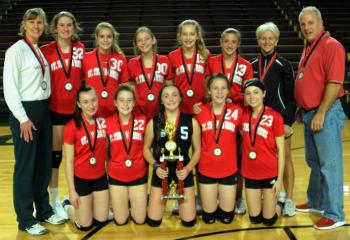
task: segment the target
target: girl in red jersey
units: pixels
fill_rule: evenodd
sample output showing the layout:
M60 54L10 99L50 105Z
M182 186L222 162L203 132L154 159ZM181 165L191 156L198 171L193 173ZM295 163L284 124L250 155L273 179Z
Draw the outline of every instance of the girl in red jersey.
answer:
M246 80L253 78L253 69L251 63L240 56L238 50L240 46L241 42L241 33L236 29L232 28L228 28L221 33L220 43L222 52L223 53L216 56L210 57L208 61L208 66L210 74L217 73L224 73L231 85L230 92L230 96L229 101L239 104L243 107L243 85ZM244 200L242 198L242 193L243 179L238 172L237 192L236 199L237 197L235 212L237 214L244 214L246 211ZM240 169L241 156L241 152L239 149L238 153L238 165ZM237 141L240 150L241 148L241 139L239 134Z
M51 23L51 32L56 40L41 47L42 52L50 65L51 89L51 94L49 103L52 116L53 145L52 160L52 172L50 184L51 200L54 212L67 220L67 216L64 211L60 202L58 190L59 167L62 160L63 128L66 123L71 119L74 111L74 103L76 94L82 82L82 61L85 49L84 45L79 40L78 34L82 31L73 14L66 11L62 11L54 16Z
M240 106L229 103L225 103L229 94L229 84L225 75L220 72L209 77L207 84L208 92L211 102L207 104L202 105L200 114L196 116L201 126L202 136L201 143L201 154L198 169L199 173L198 178L202 203L202 218L205 223L212 224L217 219L223 223L228 224L232 222L234 215L237 175L237 147L236 138L237 128L240 124L242 114L242 110Z
M159 110L159 114L148 122L146 129L143 153L146 160L153 166L152 185L149 198L149 202L146 222L150 226L155 227L161 224L165 209L166 201L161 199L163 195L162 190L162 183L163 179L167 179L168 183L174 182L183 181L179 186L183 184L184 193L178 193L185 195L185 200L179 201L179 213L182 223L186 227L191 227L195 225L196 221L195 196L193 175L192 170L199 160L200 154L200 128L197 121L189 115L185 114L180 111L180 104L182 100L182 96L180 90L176 85L170 84L165 84L160 91L158 100ZM170 149L173 149L174 156L183 156L183 168L177 169L177 162L166 162L166 170L164 165L160 168L160 159L163 154L167 156L171 155ZM173 141L169 141L169 135L165 130L166 122L171 121L175 124ZM192 145L192 155L190 159L189 155L189 150ZM169 142L167 148L165 148L167 142Z
M245 179L246 195L250 220L253 223L262 223L269 226L273 225L281 214L283 207L283 203L277 201L278 195L283 183L284 157L284 128L283 119L281 115L270 107L264 105L263 100L266 93L265 86L261 80L257 79L253 79L247 81L244 85L245 102L250 106L244 110L241 128L243 139L242 164L242 175Z
M83 60L83 68L86 84L95 88L99 99L99 105L98 116L107 117L113 114L115 111L113 95L120 84L129 80L129 76L127 68L127 61L118 44L119 34L111 24L106 22L101 22L96 26L95 33L95 40L96 48L90 52L86 53Z
M107 157L106 147L107 143L105 131L105 118L96 118L98 106L98 98L96 92L92 87L83 85L77 93L75 108L73 119L68 122L64 129L64 149L66 156L66 175L69 193L69 199L63 200L63 206L69 217L75 224L78 229L83 231L87 231L91 229L93 225L101 225L107 220L109 205L109 199L108 186L105 165Z
M117 113L107 119L106 124L106 131L109 138L110 146L110 160L108 166L109 186L116 225L123 225L128 222L129 214L136 224L143 224L146 218L147 200L147 166L142 153L144 142L143 136L146 124L146 118L144 115L135 113L133 111L136 99L134 91L128 85L124 85L119 87L115 94L115 105L117 109ZM129 200L131 205L130 212L128 204Z
M238 49L239 49L241 41L241 33L237 30L233 28L228 28L221 33L220 43L222 54L215 56L210 57L208 61L208 68L210 74L218 73L222 73L226 75L229 82L231 84L229 101L239 104L243 106L243 83L248 79L253 78L253 69L251 63L239 55Z
M208 58L209 52L206 47L204 42L202 29L198 22L194 20L186 20L178 25L177 39L179 43L180 47L169 54L169 59L172 65L174 76L174 82L181 90L183 97L183 102L181 107L181 111L187 114L193 114L193 105L204 100L205 94L205 78L208 74L206 70L206 62Z
M143 114L147 116L147 119L151 119L158 113L157 104L158 95L159 91L165 82L172 79L172 69L168 57L157 54L157 41L152 31L148 27L142 26L137 29L134 38L134 47L135 55L141 54L129 60L128 67L130 77L136 85L137 100L136 104L135 111Z

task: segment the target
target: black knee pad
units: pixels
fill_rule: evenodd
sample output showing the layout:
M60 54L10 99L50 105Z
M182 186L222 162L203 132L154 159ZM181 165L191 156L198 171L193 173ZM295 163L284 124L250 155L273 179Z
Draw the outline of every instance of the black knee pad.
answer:
M206 212L203 210L202 213L202 220L207 224L213 224L215 221L217 217L217 210L213 211L215 212L210 213Z
M258 224L263 222L263 218L262 213L261 211L260 214L256 216L249 216L250 222L254 224Z
M150 219L147 215L146 220L147 225L149 225L151 227L156 227L160 226L161 222L162 224L162 219L158 220L154 220Z
M197 220L196 216L193 220L189 221L185 221L181 219L182 225L185 227L192 227L196 224Z
M230 224L233 221L234 217L234 210L229 212L227 212L223 210L220 208L219 207L218 216L217 214L217 219L219 219L222 223L226 224Z
M106 221L99 221L95 219L93 219L93 225L98 227L101 226L105 225L107 223L107 219Z
M120 223L122 224L117 223L115 219L113 219L114 223L118 226L122 226L127 224L128 222L128 218L124 223Z
M52 168L59 168L60 165L62 160L62 151L53 151L52 154Z
M263 224L267 226L271 226L274 225L278 218L278 216L275 212L275 214L272 218L268 219L267 219L263 217Z
M75 225L78 230L86 232L87 231L91 230L93 228L93 224L92 224L89 226L85 227L81 226L76 222L75 221Z

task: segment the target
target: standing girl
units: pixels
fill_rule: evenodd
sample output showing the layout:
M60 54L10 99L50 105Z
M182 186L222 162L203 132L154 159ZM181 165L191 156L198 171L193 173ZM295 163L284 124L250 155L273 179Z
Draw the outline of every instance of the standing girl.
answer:
M253 70L252 66L249 61L240 56L238 50L240 46L241 42L241 33L237 29L231 28L227 28L221 33L220 43L222 54L215 56L209 58L208 63L209 73L212 74L217 73L221 73L225 74L231 86L230 91L230 96L229 101L239 104L243 106L243 85L246 80L253 78Z
M273 225L281 213L283 207L283 203L277 201L278 195L283 183L284 157L284 130L283 119L281 115L270 107L264 105L263 100L266 94L265 86L261 80L257 79L247 80L244 86L245 101L249 106L244 110L241 129L243 137L242 166L242 175L245 179L246 195L250 220L253 223L262 223L269 226Z
M96 118L96 114L98 109L98 98L96 92L92 87L83 85L78 91L76 98L75 109L72 120L70 120L64 128L64 149L66 156L66 175L69 194L69 199L64 200L63 206L69 217L75 224L78 229L82 231L88 231L93 227L93 223L96 225L100 225L107 221L109 201L108 186L105 165L107 157L106 145L105 122L105 118Z
M193 114L193 105L204 100L205 94L205 78L207 74L206 69L206 62L208 58L209 52L206 47L204 42L202 29L198 22L194 20L186 20L179 24L178 28L177 37L180 47L169 54L169 59L172 65L174 76L174 81L175 85L179 86L183 96L183 102L181 107L181 111L187 114Z
M214 223L217 218L223 223L227 224L232 222L234 215L237 175L237 147L236 138L237 128L240 124L242 113L241 107L230 103L225 103L229 94L229 84L225 75L220 72L209 77L207 84L208 92L211 102L207 104L202 105L200 114L196 116L201 126L202 136L201 143L201 155L198 168L199 173L198 177L203 210L202 214L202 218L204 222L209 224Z
M96 48L84 55L83 64L83 68L86 84L95 88L99 99L99 106L98 115L104 117L112 115L115 111L113 95L120 84L129 80L129 75L127 69L127 61L118 44L119 34L111 24L106 22L101 22L96 26L95 33L95 40Z
M144 142L143 138L146 124L146 117L141 114L134 113L133 110L136 100L134 91L128 85L124 85L119 87L115 94L115 105L117 109L117 113L107 119L106 128L110 143L110 160L108 166L109 184L115 221L116 225L123 225L127 223L130 214L133 221L137 224L143 224L146 218L147 200L147 181L148 177L146 164L142 153ZM129 215L129 202L130 201L131 206Z
M195 225L196 221L195 196L193 175L192 170L199 160L200 154L200 128L197 121L190 116L185 114L180 111L180 105L182 100L182 96L179 87L171 84L165 84L160 91L158 100L159 110L159 114L154 118L148 122L145 135L145 142L143 152L145 158L153 167L153 171L150 195L149 200L147 222L149 226L155 227L161 224L165 209L166 201L161 200L162 194L162 179L166 178L169 183L173 180L177 183L179 179L184 182L184 194L186 199L180 202L179 207L179 212L182 223L185 227L190 227ZM179 148L181 148L181 154L184 158L182 170L177 170L177 162L167 162L167 169L160 168L160 158L162 154L169 155L169 150L162 150L169 139L165 129L166 121L171 121L175 123L175 135L173 139L177 146L173 153L176 156L180 154ZM192 156L189 158L189 149L192 144Z
M52 208L59 215L64 218L68 217L62 207L59 197L58 189L59 169L62 160L63 128L66 123L71 119L74 111L74 103L76 94L82 82L82 61L85 49L84 45L79 40L78 34L82 31L73 14L66 11L62 11L54 16L51 23L51 32L56 40L41 47L41 49L50 66L51 86L50 107L52 119L53 144L52 159L52 171L50 184Z
M172 70L168 58L165 56L157 54L157 41L152 31L148 27L142 26L137 29L134 38L134 48L135 54L141 53L140 55L131 59L128 63L128 68L131 80L136 84L136 91L137 99L135 108L135 112L141 113L147 116L147 119L150 119L157 115L158 111L157 104L158 95L161 88L166 81L172 79Z

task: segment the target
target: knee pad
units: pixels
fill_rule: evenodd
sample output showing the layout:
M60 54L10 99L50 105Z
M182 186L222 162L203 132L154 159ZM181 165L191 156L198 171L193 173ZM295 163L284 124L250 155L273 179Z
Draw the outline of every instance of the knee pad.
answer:
M53 151L52 154L52 168L59 168L60 165L62 160L62 151Z
M203 209L202 214L202 220L207 224L213 224L215 221L217 217L217 210L211 213L205 212Z
M120 223L116 223L118 222L114 219L113 218L114 223L118 226L122 226L127 224L128 222L128 218L124 223L118 224Z
M278 216L275 212L275 214L272 218L268 219L267 219L263 217L263 224L267 226L271 226L274 225L278 218Z
M105 225L107 222L108 221L99 221L94 218L93 221L93 225L98 227L101 226Z
M250 222L254 224L258 224L263 222L263 218L262 213L261 211L260 214L256 216L249 216Z
M162 219L158 220L154 220L150 219L147 215L146 220L147 225L149 225L151 227L156 227L160 226L161 222L162 224Z
M227 212L223 210L220 207L219 210L217 218L221 221L221 222L225 224L229 224L233 221L234 217L234 210L229 212Z
M78 230L86 232L87 231L91 230L93 228L93 224L92 224L89 226L85 227L81 226L76 222L75 221L75 225Z
M196 216L192 221L185 221L181 219L182 225L185 227L192 227L196 224L197 220Z

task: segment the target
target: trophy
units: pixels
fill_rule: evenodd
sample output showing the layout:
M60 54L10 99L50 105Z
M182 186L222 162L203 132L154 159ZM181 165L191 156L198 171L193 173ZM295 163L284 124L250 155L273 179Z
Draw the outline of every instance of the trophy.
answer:
M177 170L183 170L183 162L184 158L181 154L181 150L182 149L178 148L178 155L174 156L174 151L176 150L177 146L176 142L172 139L176 131L176 127L173 121L166 121L165 131L168 136L168 140L165 144L165 149L164 148L161 149L160 166L165 171L167 167L167 162L173 162L177 161ZM161 199L164 200L181 200L179 201L185 200L184 191L184 184L183 180L179 180L177 185L173 180L168 186L168 179L164 178L162 181L162 195ZM165 155L165 150L169 151L169 156Z

